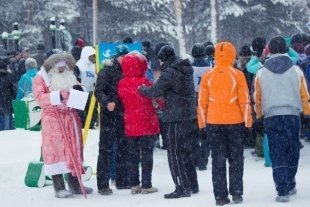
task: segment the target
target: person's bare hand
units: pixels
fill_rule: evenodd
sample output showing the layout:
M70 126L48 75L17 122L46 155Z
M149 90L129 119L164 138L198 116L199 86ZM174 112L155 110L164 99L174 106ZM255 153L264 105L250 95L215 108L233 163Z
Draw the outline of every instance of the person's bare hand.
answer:
M110 112L114 111L116 104L115 106L115 102L111 102L107 104L107 107Z

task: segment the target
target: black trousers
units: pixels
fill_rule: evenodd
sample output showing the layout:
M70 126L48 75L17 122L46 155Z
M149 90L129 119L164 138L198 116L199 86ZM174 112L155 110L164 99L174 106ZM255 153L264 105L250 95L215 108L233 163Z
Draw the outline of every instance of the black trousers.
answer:
M212 174L213 190L216 200L226 198L228 195L227 185L226 166L227 159L229 163L229 193L232 195L243 195L243 180L244 158L243 154L244 148L245 133L245 129L244 124L234 124L232 125L208 125L206 129L207 136L209 136L211 143L212 167Z
M193 148L197 127L197 120L186 120L184 121L167 123L168 125L167 141L168 159L169 166L172 177L175 184L176 188L181 191L193 189L198 187L197 175L196 170L194 163L193 156Z
M128 157L129 155L128 163L128 167L130 186L132 187L136 186L140 184L140 178L139 167L140 157L141 155L142 173L142 188L151 188L152 186L152 181L153 159L153 154L154 144L156 137L156 135L152 136L132 137L128 137L127 141L128 143Z
M115 174L116 187L128 186L129 184L127 169L128 156L127 153L127 143L126 139L124 135L124 127L123 120L118 119L114 119L109 126L107 125L101 125L100 136L99 149L99 153L97 163L97 185L98 189L105 188L109 188L109 183L111 172L111 166L113 146L114 142L116 145L116 176ZM106 124L106 122L104 123L101 124Z
M168 126L167 122L163 122L163 121L159 119L160 128L160 132L162 140L162 146L165 150L167 147L167 140Z

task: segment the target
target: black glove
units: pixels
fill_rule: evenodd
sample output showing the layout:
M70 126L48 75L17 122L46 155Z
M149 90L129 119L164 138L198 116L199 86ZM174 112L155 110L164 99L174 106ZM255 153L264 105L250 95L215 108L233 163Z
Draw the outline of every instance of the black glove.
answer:
M75 85L74 84L73 89L80 91L84 91L83 88L79 85Z
M205 128L201 128L203 129L199 129L198 135L201 140L206 140L207 139L206 132Z
M142 95L143 93L147 88L148 87L144 84L143 84L139 86L138 85L138 90Z

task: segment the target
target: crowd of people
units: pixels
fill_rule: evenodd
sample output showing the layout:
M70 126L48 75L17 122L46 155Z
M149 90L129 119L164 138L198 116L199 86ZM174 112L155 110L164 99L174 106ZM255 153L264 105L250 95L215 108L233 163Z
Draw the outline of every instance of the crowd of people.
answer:
M126 44L132 43L131 38L127 38L124 43L117 46L115 54L109 59L103 62L103 67L97 75L95 68L96 55L93 46L86 46L82 39L78 39L71 53L53 50L43 55L44 45L38 44L36 55L30 55L29 50L25 48L7 59L0 59L0 130L14 129L12 102L32 95L42 109L42 152L46 174L52 177L56 198L71 198L75 194L90 194L94 190L83 185L80 178L83 173L83 150L81 133L88 110L89 103L84 111L79 111L66 105L72 89L88 92L90 98L93 93L100 106L100 122L99 153L97 163L97 183L98 193L104 195L114 194L109 184L114 181L117 189L130 189L132 194L145 194L158 192L158 188L154 187L152 182L153 152L155 146L161 137L160 147L167 150L169 168L175 187L174 192L163 195L165 199L187 197L200 192L196 170L206 170L210 153L212 158L212 173L213 189L216 205L222 206L230 202L229 193L234 203L241 203L243 199L244 147L254 148L253 155L263 157L262 145L264 136L268 138L273 175L277 194L275 201L280 202L288 202L290 197L297 193L295 176L298 169L299 152L302 147L300 138L310 139L309 121L310 109L308 89L310 81L310 37L305 34L295 34L292 38L274 37L269 42L263 37L257 37L249 44L243 45L238 52L231 42L219 42L215 44L209 41L193 45L191 53L179 58L170 43L160 43L153 47L151 41L143 41L141 53L137 51L130 52ZM64 173L68 176L69 191L64 184ZM227 182L226 165L227 160L229 164L229 182ZM139 166L140 161L142 170L140 177Z

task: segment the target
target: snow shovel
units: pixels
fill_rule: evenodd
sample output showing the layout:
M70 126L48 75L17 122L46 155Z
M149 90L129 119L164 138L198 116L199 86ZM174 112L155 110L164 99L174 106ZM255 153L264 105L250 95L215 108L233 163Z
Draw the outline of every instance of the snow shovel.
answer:
M31 187L44 187L46 181L46 177L44 171L44 167L43 169L44 163L41 161L33 161L29 163L24 181L26 186Z

